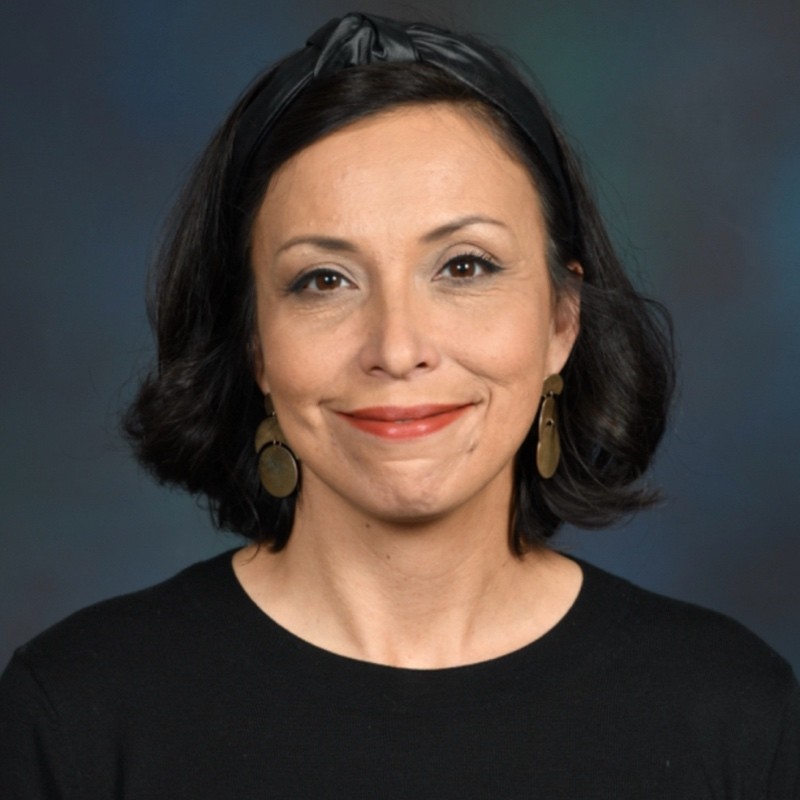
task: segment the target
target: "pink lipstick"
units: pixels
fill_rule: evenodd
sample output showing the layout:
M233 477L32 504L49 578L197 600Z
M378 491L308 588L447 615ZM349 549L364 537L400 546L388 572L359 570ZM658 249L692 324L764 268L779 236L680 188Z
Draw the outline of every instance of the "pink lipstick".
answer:
M340 416L357 429L390 440L410 439L427 435L441 430L455 421L470 408L471 404L461 405L429 404L410 407L377 407L363 408L348 412L340 412Z

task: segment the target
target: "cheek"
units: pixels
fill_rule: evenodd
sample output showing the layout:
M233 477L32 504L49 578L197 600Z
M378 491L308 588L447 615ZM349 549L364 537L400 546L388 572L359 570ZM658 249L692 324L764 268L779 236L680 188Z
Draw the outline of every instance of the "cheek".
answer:
M273 396L277 407L282 407L285 416L317 403L335 383L335 378L344 368L343 359L347 357L340 341L333 342L330 337L306 334L297 326L292 326L278 318L260 327L260 340L263 365L259 383L263 391L269 391Z
M540 381L545 368L546 356L550 339L549 317L530 305L526 304L520 307L508 306L498 312L475 329L467 341L471 342L470 347L463 347L464 357L470 360L478 370L483 371L496 383L513 387L521 387L529 383L533 385Z

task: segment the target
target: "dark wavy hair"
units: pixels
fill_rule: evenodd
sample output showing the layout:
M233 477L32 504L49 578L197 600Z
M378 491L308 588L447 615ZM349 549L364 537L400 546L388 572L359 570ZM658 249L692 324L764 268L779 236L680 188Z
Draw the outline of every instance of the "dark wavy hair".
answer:
M573 201L570 210L533 144L505 113L444 72L430 65L402 63L355 66L312 81L281 116L261 144L244 177L232 174L233 146L244 110L275 72L267 73L246 92L200 158L173 212L167 236L155 266L151 315L157 338L158 360L123 419L123 427L139 459L160 482L177 485L206 498L215 524L277 549L284 547L292 530L296 498L274 499L259 486L252 434L264 415L262 395L254 380L253 345L255 314L250 249L251 227L272 175L287 159L322 137L354 121L405 104L455 103L489 124L502 144L527 167L540 195L548 232L548 266L556 292L580 291L581 323L577 341L562 373L566 388L559 401L562 456L556 475L544 481L535 470L536 423L517 454L509 533L512 550L519 554L549 538L564 521L583 527L602 527L657 500L657 493L641 482L663 433L674 382L672 331L666 311L636 292L617 258L575 156L551 117ZM568 264L579 261L584 274L579 287Z

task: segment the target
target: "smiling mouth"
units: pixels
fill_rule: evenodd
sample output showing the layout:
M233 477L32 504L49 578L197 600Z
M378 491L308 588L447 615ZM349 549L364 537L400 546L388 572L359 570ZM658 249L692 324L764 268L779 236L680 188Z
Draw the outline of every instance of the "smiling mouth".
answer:
M339 416L359 430L389 440L409 439L429 435L446 427L457 420L470 408L472 404L445 405L441 403L408 407L375 407L359 409L349 412L340 412Z

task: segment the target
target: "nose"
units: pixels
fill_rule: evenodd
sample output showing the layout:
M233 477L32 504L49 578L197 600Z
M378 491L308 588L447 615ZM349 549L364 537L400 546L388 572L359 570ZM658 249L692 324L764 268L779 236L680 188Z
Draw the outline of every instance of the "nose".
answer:
M371 299L365 312L366 318L366 330L360 354L361 366L369 374L397 379L406 379L416 373L432 369L440 362L440 355L435 336L435 318L432 310L412 287L405 289L395 286L385 288Z

